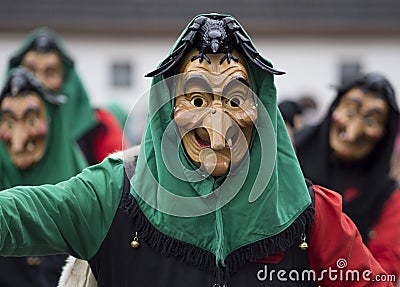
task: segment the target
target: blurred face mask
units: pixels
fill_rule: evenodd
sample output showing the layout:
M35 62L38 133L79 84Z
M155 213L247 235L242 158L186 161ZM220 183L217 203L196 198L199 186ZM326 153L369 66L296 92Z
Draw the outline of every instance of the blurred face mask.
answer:
M33 73L49 90L56 91L60 91L64 80L63 69L63 64L58 52L46 52L28 51L24 56L21 64Z
M207 55L212 62L195 60L190 62L192 56L198 54L198 50L194 50L186 57L187 61L181 65L181 76L178 81L176 89L177 94L174 111L174 119L178 127L184 148L188 156L195 165L209 174L216 176L224 175L241 161L248 151L248 146L251 140L254 123L257 118L257 110L250 85L251 81L244 60L239 54L235 53L239 61L224 62L220 64L220 55L216 54Z
M0 112L0 138L4 143L7 149L11 159L17 168L23 170L30 167L41 159L45 152L46 141L48 130L48 124L45 107L42 99L36 93L32 93L28 95L21 95L4 98L1 103Z
M338 105L332 114L332 119L329 137L331 148L337 157L345 161L351 162L363 159L368 156L385 133L385 128L389 111L388 103L377 95L372 93L364 93L361 89L353 88L343 95Z

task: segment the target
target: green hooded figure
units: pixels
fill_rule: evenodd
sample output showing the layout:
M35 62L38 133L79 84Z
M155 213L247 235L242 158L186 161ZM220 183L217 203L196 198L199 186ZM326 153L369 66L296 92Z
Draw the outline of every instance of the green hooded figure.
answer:
M35 79L33 75L24 68L19 67L12 70L4 87L1 94L1 100L2 106L1 113L0 154L1 158L0 165L0 170L2 175L0 179L0 189L2 190L18 185L39 185L47 183L52 184L65 180L78 173L87 166L86 162L76 143L72 140L66 119L68 117L62 107L68 99L64 96L53 94L47 90ZM31 126L42 120L45 122L45 127L38 131L28 131L24 139L18 138L18 133L22 133L19 129L15 135L12 132L17 125L18 120L12 109L5 106L7 99L11 101L22 93L28 94L33 92L37 94L36 98L39 99L40 105L44 107L43 119L39 119L33 116L27 120L32 121ZM27 154L33 149L34 155L30 161ZM27 116L31 103L28 102L25 116ZM21 149L12 147L19 144ZM36 152L36 149L41 150Z
M43 88L30 72L20 67L11 70L6 83L0 95L0 191L19 185L39 185L49 183L53 184L67 179L81 171L87 164L76 144L71 138L64 112L60 107L66 102L67 98L63 96L53 94ZM39 287L55 286L65 261L66 255L57 255L53 256L27 257L0 257L0 268L1 272L0 281L0 286L35 286Z
M258 54L250 39L234 18L228 15L210 14L197 16L182 33L167 58L160 65L158 69L148 74L154 78L150 92L150 101L146 127L135 171L130 172L129 164L125 166L132 185L131 193L147 219L163 234L195 247L191 258L194 262L206 259L215 264L209 268L217 274L221 269L234 270L239 262L250 260L252 253L260 249L270 253L298 241L312 218L311 200L283 121L277 107L273 74L282 74ZM232 39L246 38L243 46L231 44ZM222 138L222 147L218 147L218 137ZM223 38L225 32L233 34L226 35L226 43ZM225 24L228 28L224 30L219 27Z
M8 65L8 72L13 68L21 65L25 66L35 74L38 79L44 83L47 88L68 97L68 102L62 106L67 116L68 128L70 129L72 137L77 140L83 136L89 131L96 126L97 122L93 108L91 107L87 93L76 71L73 61L66 51L62 42L61 38L48 28L42 27L33 31L26 37L21 46L10 59Z

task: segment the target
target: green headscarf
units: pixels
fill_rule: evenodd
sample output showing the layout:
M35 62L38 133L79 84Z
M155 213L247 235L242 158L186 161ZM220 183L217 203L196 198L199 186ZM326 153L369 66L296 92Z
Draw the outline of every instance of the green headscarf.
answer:
M182 165L179 169L187 170L183 172L185 178L177 178L167 162L168 155L174 152L169 148L179 143L179 137L173 122L174 95L174 82L166 84L164 76L154 77L150 93L150 109L135 173L131 180L131 194L134 196L145 216L155 228L163 234L208 251L214 254L217 266L224 266L229 255L242 248L264 240L275 238L275 244L287 240L291 233L280 236L286 230L304 227L306 219L298 220L310 206L311 200L283 120L277 108L276 91L272 75L262 70L251 62L247 61L251 75L253 91L258 97L258 121L249 152L249 162L243 163L240 169L226 177L215 178L211 176L195 182L196 173L201 176L201 171L190 173L196 169L189 161L180 145L177 149ZM180 197L196 197L203 196L201 200L197 200L197 205L182 206L182 202ZM177 41L170 54L181 40L188 28L186 28ZM229 201L222 208L218 206L221 201ZM237 193L231 201L225 197ZM198 216L189 216L190 212L202 214ZM242 27L240 31L246 35Z
M44 155L41 160L26 170L21 170L16 167L11 160L4 144L0 140L0 190L5 189L19 185L29 185L54 184L67 179L78 173L87 166L86 162L76 143L71 138L67 124L65 110L56 104L52 104L47 101L39 94L42 98L45 104L47 115L48 125L49 125L47 137L46 148ZM15 71L22 68L17 68L10 71L10 76Z
M65 120L68 122L68 127L71 131L72 137L76 140L80 138L95 126L97 122L93 108L91 107L87 93L74 67L74 63L64 48L61 38L48 28L42 27L31 32L24 40L21 46L17 51L10 59L8 64L7 75L11 69L20 65L23 57L30 47L34 40L41 36L45 36L52 40L60 54L63 63L64 73L64 79L63 84L59 92L68 97L68 103L62 106L66 116Z

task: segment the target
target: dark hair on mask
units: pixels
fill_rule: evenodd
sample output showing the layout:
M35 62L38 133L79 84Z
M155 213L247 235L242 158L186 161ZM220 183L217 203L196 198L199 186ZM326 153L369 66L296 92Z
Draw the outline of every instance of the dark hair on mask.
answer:
M396 100L395 93L394 89L389 81L382 75L378 73L369 73L363 75L348 83L338 88L338 98L340 98L348 91L353 88L357 88L361 89L365 93L375 93L378 97L386 99L390 106L397 112L399 112L398 106Z

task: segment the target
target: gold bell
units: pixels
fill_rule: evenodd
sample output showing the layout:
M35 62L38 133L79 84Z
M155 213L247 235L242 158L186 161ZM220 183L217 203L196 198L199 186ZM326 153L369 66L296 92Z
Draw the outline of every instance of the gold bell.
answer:
M307 242L301 242L298 246L302 251L303 249L303 251L308 249L308 245Z
M136 232L134 237L132 241L131 240L130 245L132 248L136 248L135 249L140 247L140 244L139 239L137 235L137 232Z
M298 248L304 251L308 249L308 247L309 247L307 242L306 241L306 237L304 233L301 236L301 241L299 245L298 244Z

